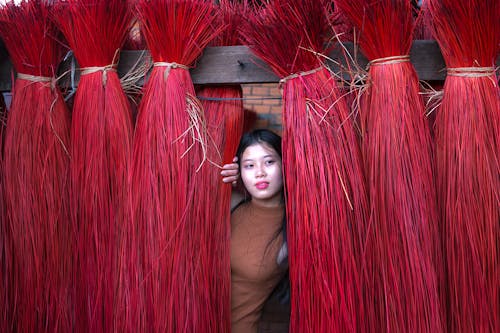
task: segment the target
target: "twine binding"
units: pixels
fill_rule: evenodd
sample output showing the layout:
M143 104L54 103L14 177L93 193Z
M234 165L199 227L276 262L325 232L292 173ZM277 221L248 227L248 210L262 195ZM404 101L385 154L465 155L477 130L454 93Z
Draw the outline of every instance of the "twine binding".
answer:
M288 81L292 79L298 78L298 77L310 75L315 73L318 72L324 68L325 67L321 66L309 71L305 71L292 74L283 78L279 81L279 86L281 87Z
M103 82L103 86L106 86L107 80L107 72L117 72L116 67L117 69L117 65L116 63L112 63L112 64L100 67L95 66L93 67L86 67L80 68L81 72L81 76L95 73L101 71L103 72L103 76L102 80Z
M372 66L386 65L393 64L397 64L401 63L410 62L410 55L401 55L397 56L392 56L380 58L375 59L369 62L367 66L367 71Z
M153 65L153 67L166 67L164 74L164 80L166 81L170 72L171 69L179 68L182 69L189 70L189 67L185 65L174 62L154 62Z
M56 79L52 77L39 76L22 73L17 73L17 78L20 79L29 81L33 82L48 83L50 82L50 86L52 90L55 88L55 83Z
M457 67L453 68L447 68L447 76L466 77L478 78L481 77L487 77L491 76L495 74L495 68L493 67Z

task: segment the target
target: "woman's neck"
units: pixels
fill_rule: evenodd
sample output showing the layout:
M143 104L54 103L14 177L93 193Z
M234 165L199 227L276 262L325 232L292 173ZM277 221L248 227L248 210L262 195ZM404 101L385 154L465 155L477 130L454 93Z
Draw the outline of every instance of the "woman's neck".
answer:
M269 208L273 208L283 206L284 203L283 198L283 193L279 193L273 197L265 199L260 199L252 197L251 202L259 206Z

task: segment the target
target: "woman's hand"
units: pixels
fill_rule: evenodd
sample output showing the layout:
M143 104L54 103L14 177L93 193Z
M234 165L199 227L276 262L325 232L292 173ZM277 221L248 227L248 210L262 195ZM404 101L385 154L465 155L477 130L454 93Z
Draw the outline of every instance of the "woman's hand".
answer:
M231 183L234 185L236 184L238 179L239 179L239 166L237 162L239 158L235 157L233 159L233 163L227 164L226 164L222 167L221 176L223 177L222 180L225 183Z

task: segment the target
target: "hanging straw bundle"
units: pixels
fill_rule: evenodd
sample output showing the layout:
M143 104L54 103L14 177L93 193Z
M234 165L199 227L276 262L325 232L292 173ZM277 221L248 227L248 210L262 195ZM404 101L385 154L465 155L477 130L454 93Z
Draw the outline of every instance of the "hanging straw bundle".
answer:
M433 39L432 33L431 22L431 17L430 12L428 8L428 4L429 0L423 0L418 4L414 4L414 9L416 12L416 22L414 35L414 39L431 40Z
M6 274L7 270L7 246L5 237L6 231L6 216L5 207L4 190L3 167L3 148L4 136L7 118L7 112L3 96L0 93L0 331L4 332L8 332L8 321L7 306L8 302L6 293L9 289L7 283L8 283Z
M197 89L197 94L201 101L205 112L209 143L207 152L208 158L212 163L206 163L203 167L204 178L207 182L202 187L212 195L206 206L205 219L202 245L206 247L205 251L210 262L207 266L208 267L210 295L213 312L218 315L212 322L217 326L213 326L211 331L218 332L230 332L231 311L230 302L230 216L231 186L221 186L219 171L213 164L218 165L232 163L243 130L244 116L242 97L242 89L240 85L226 85L222 86L204 86ZM219 24L225 26L225 30L213 41L212 46L223 46L240 45L239 28L249 12L249 8L247 1L240 3L228 0L224 0L219 3L218 9ZM197 192L203 196L202 192Z
M128 179L131 149L131 117L129 104L120 84L116 69L120 48L126 36L130 17L126 2L119 0L70 0L59 2L54 18L69 43L81 68L81 76L74 102L71 135L72 158L70 164L72 187L71 197L73 222L75 226L77 239L75 284L76 288L75 322L77 331L94 332L110 332L114 329L121 330L122 325L127 325L122 311L128 308L116 293L127 294L126 286L117 280L123 277L121 270L122 260L129 257L123 251L122 234L127 232L130 211Z
M195 208L199 217L198 220L203 221L200 232L200 250L208 262L202 266L207 270L201 273L206 279L207 315L210 315L210 326L207 325L207 332L230 332L231 317L230 290L230 212L231 186L221 185L219 166L225 163L231 163L236 151L237 145L243 131L243 116L242 91L240 86L222 86L220 87L204 87L196 93L202 100L205 113L208 143L206 155L210 163L205 163L195 176L194 180L203 191L195 191L193 202L207 202L204 206ZM206 194L210 192L210 200L206 199Z
M138 108L143 92L142 88L146 79L145 77L152 67L151 58L147 51L147 47L146 42L140 28L140 23L137 17L133 15L131 26L122 49L125 51L136 51L134 52L129 52L129 55L137 57L137 59L128 72L123 75L120 80L123 88L130 102L133 116L133 126L135 126L135 121L137 116ZM139 0L127 0L132 9Z
M211 199L211 193L202 186L209 182L200 167L206 158L207 144L205 122L200 102L196 99L193 85L188 68L199 56L203 49L221 30L213 27L216 19L216 12L211 0L139 0L137 6L138 15L143 33L154 62L154 66L145 88L139 111L134 139L134 158L132 174L133 211L140 248L142 271L139 280L144 296L143 329L147 331L190 332L212 331L207 325L217 325L209 292L209 275L204 275L211 267L201 242L211 235L206 235L204 212Z
M123 48L125 50L145 50L147 46L142 32L141 32L139 19L133 14L132 20L131 27L127 35ZM129 4L132 8L140 1L138 0L127 0Z
M448 326L450 332L500 332L500 263L499 259L500 237L500 91L495 70L495 60L499 54L500 38L500 2L496 0L439 1L429 0L429 7L433 20L435 36L440 46L447 68L447 77L444 84L444 93L441 105L437 112L435 125L437 149L438 189L443 227L442 231L447 268L448 299L450 316Z
M370 221L367 236L366 254L367 258L367 288L366 299L368 330L375 332L385 331L396 332L439 332L443 330L437 277L444 273L436 274L436 267L442 267L437 229L438 225L430 133L425 117L423 101L419 95L418 78L409 58L414 23L409 0L358 1L336 0L336 4L348 16L359 33L359 43L363 52L370 61L367 86L362 95L360 115L362 123L362 143L370 201Z
M13 97L6 131L5 146L5 195L8 218L7 236L11 245L11 265L8 272L11 287L9 305L12 309L11 328L23 332L41 332L70 331L72 326L69 315L69 281L71 234L69 221L69 133L70 117L61 94L55 85L54 75L62 54L60 45L55 39L59 33L49 18L49 5L44 1L23 1L18 5L10 2L0 9L1 34L18 75L13 88Z
M351 332L362 330L364 318L362 304L361 268L362 256L361 252L363 220L368 210L360 152L349 111L330 72L326 69L318 55L325 52L324 43L328 28L326 1L308 0L285 1L277 0L272 2L250 19L243 32L245 39L254 52L269 64L275 73L281 77L284 103L283 116L283 158L291 290L291 332Z

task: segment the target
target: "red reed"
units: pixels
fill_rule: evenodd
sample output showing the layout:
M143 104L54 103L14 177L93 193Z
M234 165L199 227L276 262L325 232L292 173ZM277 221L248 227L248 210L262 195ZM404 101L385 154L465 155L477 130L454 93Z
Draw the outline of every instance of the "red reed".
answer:
M211 269L209 255L203 249L216 240L206 238L212 236L213 231L207 231L205 212L211 199L211 192L202 186L207 183L208 168L201 168L207 151L206 125L200 103L196 99L193 85L188 68L199 56L204 48L221 30L213 27L216 19L216 12L211 1L193 0L139 0L136 6L143 34L155 64L146 86L139 111L134 139L134 158L132 174L133 210L142 271L138 278L144 297L141 306L141 329L148 331L187 332L211 331L209 325L217 325L218 315L214 310L208 284L212 282L206 272Z
M11 263L7 275L10 280L9 321L10 328L20 332L51 332L71 330L72 326L69 304L69 281L72 241L69 221L69 130L70 116L60 92L55 86L54 78L61 54L61 47L55 39L59 33L49 18L50 5L43 1L23 1L19 5L9 2L0 11L1 35L9 52L11 59L18 74L13 89L13 97L5 136L5 196L8 218L6 234L12 251L9 257Z
M205 220L205 244L209 263L207 274L210 274L208 288L210 288L210 296L214 310L218 317L212 328L214 332L230 332L231 315L230 298L230 213L231 191L231 185L221 185L218 165L231 162L236 153L237 146L243 131L243 115L242 90L240 86L222 86L218 87L206 86L196 91L201 100L205 111L209 144L208 157L211 163L207 163L202 167L209 169L204 171L207 175L206 182L203 186L204 190L211 194L212 200L206 205Z
M131 151L131 117L129 104L120 84L116 69L120 48L125 38L130 21L130 14L126 2L119 0L69 0L59 2L54 18L67 40L82 70L79 84L74 101L71 135L72 158L70 164L72 188L70 197L72 205L72 220L76 229L77 247L75 257L76 268L75 279L76 294L75 319L76 331L99 332L123 331L129 323L130 319L127 313L136 300L125 299L130 296L124 270L125 260L129 258L125 248L123 235L131 234L129 218L130 212L128 177Z
M500 43L500 2L495 0L438 1L428 0L435 36L441 48L448 72L443 89L444 93L441 105L437 112L435 125L437 152L438 189L443 226L442 231L447 269L448 303L448 328L450 332L500 332L500 264L499 260L500 236L500 91L495 70L495 60L498 56Z
M362 126L362 143L370 201L370 222L367 231L366 258L367 289L365 301L369 331L412 332L439 332L443 330L438 279L442 277L442 261L438 235L438 223L430 133L425 116L423 101L419 95L418 78L408 56L411 45L414 26L410 2L405 0L357 1L337 0L335 2L350 20L358 31L359 43L363 52L371 62L369 67L367 85L362 95L360 114Z
M6 235L6 217L4 193L3 156L4 140L4 136L7 118L7 111L3 96L4 95L0 95L0 329L3 333L8 331L8 319L7 308L8 302L6 293L9 288L6 274L7 270L7 247L5 235Z
M421 4L416 13L416 19L415 26L414 39L430 40L434 39L432 35L432 31L431 22L432 18L428 8L428 4L429 0L422 0Z
M145 40L140 28L140 21L134 16L132 20L131 26L122 49L128 51L142 51L140 52L134 52L138 59L137 61L128 73L121 77L122 86L130 102L133 117L133 126L135 126L135 122L138 110L138 106L142 97L142 85L138 83L146 78L145 77L150 68L150 57L146 50L147 48ZM138 0L127 0L131 8L136 4Z
M207 163L202 167L208 170L203 170L205 183L200 186L213 195L206 205L204 243L210 262L207 266L208 270L211 303L214 307L213 312L218 315L211 330L215 332L230 332L231 314L230 291L230 218L231 186L227 185L221 185L218 165L230 163L235 155L243 130L244 114L242 98L242 90L240 85L226 85L222 86L204 86L197 89L197 95L201 97L201 101L205 112L209 144L207 153L211 163ZM228 0L222 0L217 8L220 26L225 26L225 30L220 34L216 38L211 44L215 46L228 46L241 44L239 32L239 28L246 17L250 8L247 1L240 3Z
M307 0L288 1L280 0L271 3L251 17L243 32L245 39L254 52L269 64L275 73L285 78L282 82L284 103L283 114L283 156L292 307L290 332L351 332L364 329L364 311L362 305L361 264L362 260L361 245L363 241L362 231L367 209L367 201L360 152L349 111L330 72L325 68L317 54L325 54L324 39L328 34L327 1Z

